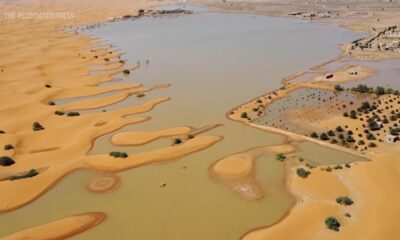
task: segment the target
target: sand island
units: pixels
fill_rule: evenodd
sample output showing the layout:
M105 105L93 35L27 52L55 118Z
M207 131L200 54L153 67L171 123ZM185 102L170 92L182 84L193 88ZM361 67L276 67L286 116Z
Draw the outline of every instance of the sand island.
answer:
M399 194L400 128L400 86L399 82L400 34L400 3L396 1L288 1L142 0L117 0L112 2L101 0L66 1L0 0L0 117L0 205L1 239L160 239L393 239L400 238L397 224L400 220Z

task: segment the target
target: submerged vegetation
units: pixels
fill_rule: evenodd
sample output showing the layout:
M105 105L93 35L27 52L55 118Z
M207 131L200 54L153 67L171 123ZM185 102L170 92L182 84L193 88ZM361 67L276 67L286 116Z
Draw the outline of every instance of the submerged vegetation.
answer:
M113 151L115 152L111 152L110 151L109 156L111 156L115 158L127 158L128 156L128 154L124 152L119 152Z
M35 176L39 174L40 173L35 170L36 169L31 169L30 171L25 174L21 175L11 176L9 180L14 181L12 180L17 180L26 178L30 178Z
M277 155L276 153L275 159L279 161L284 161L287 157L282 153L278 153Z

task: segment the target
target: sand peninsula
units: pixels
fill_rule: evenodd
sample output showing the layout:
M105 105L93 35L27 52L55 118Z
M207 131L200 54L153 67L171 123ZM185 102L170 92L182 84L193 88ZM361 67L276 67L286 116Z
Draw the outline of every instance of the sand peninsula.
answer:
M358 31L369 32L369 37L342 46L343 54L332 60L314 67L307 71L294 74L282 80L282 88L254 99L229 111L226 117L250 126L287 136L286 144L255 148L223 158L210 167L211 174L216 180L231 187L248 200L254 201L263 196L254 179L254 159L263 154L276 154L276 159L285 162L287 173L287 187L298 200L296 206L278 224L250 231L242 239L397 239L400 233L395 224L400 220L398 201L400 197L396 192L398 188L399 148L396 142L399 100L396 90L376 88L362 85L351 89L341 85L351 81L363 80L374 74L374 70L361 65L349 64L332 71L323 69L328 64L349 56L361 60L376 61L399 57L397 37L400 18L397 4L367 2L336 5L330 2L316 5L295 1L280 3L265 1L248 2L242 1L196 1L224 11L245 12L312 19L342 25ZM217 125L198 128L191 126L173 126L148 132L126 132L113 135L112 142L116 145L142 145L160 138L171 138L171 147L130 155L123 152L95 155L87 155L95 139L129 124L151 121L151 117L135 117L134 114L146 113L170 100L168 96L149 100L142 104L108 112L81 114L80 110L101 108L134 96L139 97L161 86L145 87L138 83L107 86L100 86L101 83L116 81L117 76L133 73L138 66L126 66L122 54L111 45L78 33L79 26L89 27L104 21L111 21L140 16L149 6L161 2L117 0L119 4L110 5L108 1L100 0L94 4L90 1L40 1L25 0L0 3L1 12L8 13L0 18L1 34L8 36L1 39L0 74L1 121L0 132L1 155L0 190L9 194L0 197L0 212L11 211L28 204L46 192L68 173L80 169L93 169L106 172L104 176L89 183L86 188L96 193L113 192L121 183L112 173L156 162L174 160L209 147L222 140L221 136L202 135ZM273 103L286 98L291 93L303 89L312 89L318 92L309 94L309 98L321 98L325 90L334 94L323 103L337 106L336 97L342 94L364 94L369 100L368 105L363 102L348 103L353 107L339 107L328 120L316 107L303 107L294 113L282 116L282 120L298 126L300 116L313 118L298 132L290 131L284 126L275 126L257 121L268 115L268 107ZM106 214L99 212L88 212L68 217L10 235L5 239L63 239L80 233L106 220ZM292 155L301 141L309 141L359 155L372 161L341 165L316 167L305 164L302 159ZM12 16L14 12L39 12L44 10L63 13L62 19L33 19L29 16ZM297 80L309 72L318 75L305 81ZM75 98L79 100L57 106L56 101ZM99 96L84 100L85 96ZM325 10L336 7L337 11ZM102 93L113 93L106 97ZM93 71L101 74L90 75Z

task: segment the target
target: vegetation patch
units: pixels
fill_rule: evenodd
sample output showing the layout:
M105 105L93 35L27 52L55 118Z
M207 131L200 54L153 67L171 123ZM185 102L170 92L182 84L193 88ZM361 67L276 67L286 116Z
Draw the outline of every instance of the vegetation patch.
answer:
M78 112L69 112L68 111L67 116L72 117L76 116L80 116L80 113Z
M40 131L46 129L38 122L34 122L32 127L33 131Z
M340 223L335 217L330 217L332 216L325 218L325 224L328 229L335 231L339 231L340 229L341 224Z
M277 155L276 153L275 159L279 161L284 161L287 157L282 153L278 153Z
M40 173L35 170L35 169L31 169L30 171L25 174L21 175L11 176L10 179L11 181L16 180L27 178L30 178L35 176L39 174Z
M124 69L123 72L123 74L129 75L130 74L130 70L126 69Z
M298 168L296 171L297 175L302 178L307 178L309 175L311 173L303 168Z
M337 198L336 197L336 202L341 205L349 206L353 204L354 203L353 200L346 196L342 196Z
M60 116L66 114L64 112L60 111L58 111L58 110L54 112L55 115L59 115Z
M177 145L182 143L182 140L178 138L177 138L175 139L174 140L174 145Z
M2 156L1 158L0 156L0 165L3 166L10 166L14 164L16 162L10 157L6 156Z
M115 158L127 158L128 156L128 154L124 152L117 152L113 151L115 152L110 152L109 155Z
M7 144L4 146L4 150L7 150L5 151L10 150L14 149L13 145L9 144Z

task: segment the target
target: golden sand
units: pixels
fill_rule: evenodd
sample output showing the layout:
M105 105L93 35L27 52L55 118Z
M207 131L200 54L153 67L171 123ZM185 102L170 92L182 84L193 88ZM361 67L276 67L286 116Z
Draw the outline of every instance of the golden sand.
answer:
M91 148L95 139L103 135L117 130L128 124L135 124L150 120L150 117L124 117L131 115L148 112L158 105L170 100L168 97L150 99L143 103L124 107L112 111L104 112L100 111L82 114L78 116L56 115L56 111L65 113L89 109L96 109L120 102L133 95L169 86L165 84L160 84L150 88L144 87L139 83L110 86L98 86L98 84L110 81L119 81L114 77L127 69L133 74L137 66L125 66L120 52L113 51L113 45L100 43L97 39L82 35L76 34L71 27L105 21L110 17L128 14L135 15L139 9L148 7L152 2L145 0L119 0L110 5L109 1L99 0L94 4L90 1L55 1L45 0L39 1L24 0L22 5L18 2L0 3L1 12L73 12L74 19L52 19L48 20L36 19L25 20L0 18L0 34L8 36L0 39L0 79L1 121L0 130L7 132L0 135L0 145L12 144L15 149L6 151L1 148L0 154L12 157L15 161L14 165L0 168L0 191L9 193L0 197L0 212L9 211L20 207L38 198L69 172L83 168L100 169L106 171L117 171L161 161L170 161L206 148L223 138L216 136L199 136L178 146L136 154L125 159L116 159L108 155L86 155ZM40 174L34 177L12 181L5 180L11 176L24 174L31 169L36 169ZM51 101L76 98L76 100L60 105L49 105ZM33 132L33 125L36 121L45 129ZM112 93L107 96L97 96L103 93ZM188 129L179 129L179 135ZM163 134L173 134L167 130ZM98 70L96 75L89 74ZM79 99L84 96L94 97Z
M64 239L72 237L78 234L96 226L106 219L106 215L102 213L98 212L93 212L89 213L85 213L65 218L52 222L42 225L33 227L5 237L4 240L35 240L42 239L40 240L53 239Z

